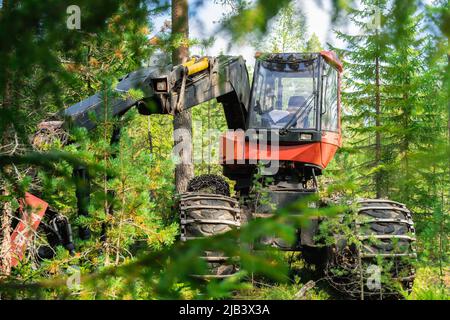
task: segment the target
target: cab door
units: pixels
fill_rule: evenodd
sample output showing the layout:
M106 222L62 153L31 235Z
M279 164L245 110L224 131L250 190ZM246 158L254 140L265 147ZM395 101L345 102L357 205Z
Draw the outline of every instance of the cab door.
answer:
M323 75L322 73L321 111L320 115L321 119L321 130L322 134L321 143L321 152L322 164L324 169L333 158L337 150L341 145L341 134L340 111L340 73L333 67L324 62Z

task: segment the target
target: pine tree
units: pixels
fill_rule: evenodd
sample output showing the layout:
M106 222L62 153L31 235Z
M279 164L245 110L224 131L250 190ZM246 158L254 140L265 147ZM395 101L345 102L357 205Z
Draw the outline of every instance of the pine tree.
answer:
M64 89L74 85L74 76L64 66L62 52L67 53L78 51L82 43L93 34L99 34L105 31L106 21L119 9L116 1L105 1L100 4L94 4L89 1L78 1L78 5L83 7L84 18L81 32L60 29L65 26L67 17L66 10L70 4L65 1L3 1L0 10L0 41L2 45L0 49L0 126L0 157L11 157L11 161L6 165L0 165L0 189L6 189L0 206L7 209L2 211L6 216L2 217L3 249L9 250L8 240L13 212L17 210L17 199L23 196L23 192L41 187L26 174L35 172L23 160L32 150L29 140L29 135L35 132L37 123L45 119L49 114L53 114L63 108L63 100L67 97ZM51 167L52 163L45 163L46 155L41 155L40 161L47 169ZM2 257L6 258L6 254L2 251ZM26 185L23 181L29 181Z
M315 33L313 33L306 43L305 52L319 52L323 50L322 44L321 43L318 37Z
M355 141L352 145L352 150L363 150L365 154L354 153L359 170L367 170L367 165L377 165L372 168L374 187L365 184L365 173L361 174L362 180L355 184L364 187L364 191L375 189L376 196L383 196L405 203L414 214L414 218L421 231L419 235L419 244L422 248L421 261L439 267L441 280L443 277L443 267L447 261L449 222L447 192L450 188L447 170L447 114L446 109L448 102L445 91L446 75L444 71L447 63L447 58L440 49L442 38L430 36L425 29L424 13L417 8L415 1L403 1L383 6L382 28L371 33L364 29L362 36L338 35L350 45L342 51L346 61L346 92L344 96L345 106L350 107L347 112L346 123L350 128ZM361 11L356 11L356 17L365 18L366 7ZM365 5L370 7L381 2L373 1L364 1ZM401 23L393 17L402 16Z
M384 112L381 98L382 90L382 81L381 77L386 59L387 46L385 30L381 28L386 20L386 15L380 14L381 25L377 25L370 21L379 12L386 12L387 8L386 0L363 0L361 9L351 9L349 17L360 29L360 35L348 35L337 31L337 37L345 41L348 46L344 49L333 48L344 58L346 72L345 77L345 91L343 95L343 106L349 108L347 115L344 119L346 126L345 130L349 130L352 135L352 150L358 158L357 170L360 174L360 184L363 194L370 195L374 193L377 198L386 196L387 182L385 171L386 161L384 157L382 113Z
M419 148L415 158L422 160L415 163L418 168L420 184L416 180L414 186L419 185L422 190L418 190L420 196L414 198L417 212L423 213L419 217L424 228L422 233L423 253L420 260L428 265L434 265L439 267L439 274L441 287L445 292L444 275L444 269L448 261L448 252L449 248L448 235L450 231L450 157L449 124L450 114L448 93L450 89L448 82L449 73L448 40L445 36L445 23L440 19L448 14L449 2L444 0L435 2L427 8L432 24L430 29L434 31L429 34L424 51L426 58L424 62L425 70L421 79L421 83L423 98L420 103L422 112L420 119L425 126ZM438 17L434 16L437 11Z
M414 153L422 142L433 141L429 124L425 120L424 113L421 107L424 92L422 78L425 71L425 40L421 33L423 29L423 14L418 14L416 5L409 3L400 7L394 6L393 11L402 10L405 17L399 30L395 20L388 21L386 28L391 36L389 40L389 52L386 57L386 65L382 74L384 85L382 91L384 110L383 118L386 146L385 151L385 158L387 162L386 173L390 178L388 191L391 197L401 202L411 203L413 197L417 195L415 188L417 179L415 175L418 164L413 164ZM391 14L395 16L395 11Z
M73 183L69 178L73 172L70 164L63 161L48 165L45 170L38 168L31 169L26 165L17 166L18 178L10 190L30 191L48 202L53 210L68 217L76 231L77 226L86 226L93 230L94 237L92 241L81 242L75 237L77 249L84 256L81 261L76 257L69 257L66 251L57 249L57 257L51 262L43 264L33 276L41 275L47 272L54 274L62 273L69 263L78 264L87 270L94 270L109 260L119 264L135 254L136 243L145 243L144 248L158 249L173 242L177 230L169 204L174 195L171 162L167 160L166 153L171 147L157 139L154 144L165 152L162 157L152 156L147 146L147 119L134 117L132 113L125 119L96 119L100 122L97 129L89 133L82 129L71 132L73 143L63 148L57 141L41 151L67 151L75 158L96 168L92 173L92 200L89 209L91 217L76 218L76 202ZM23 155L32 150L28 143L28 135L34 133L39 122L52 116L58 111L98 91L103 91L105 95L110 95L116 79L142 66L148 59L153 49L148 40L150 26L148 20L149 8L139 0L128 0L105 8L101 5L86 4L82 11L88 16L92 15L92 20L83 20L82 33L60 32L61 25L65 25L65 8L51 3L29 1L15 9L17 14L43 17L42 31L31 28L24 30L24 38L30 39L30 43L22 43L18 48L14 38L2 32L0 36L5 40L0 52L5 62L0 69L8 67L15 76L11 88L0 92L1 101L8 99L3 92L9 91L14 95L15 113L10 115L4 102L1 106L0 133L11 132L17 136L16 156ZM19 30L39 18L16 20L3 13L0 17L1 30ZM121 120L124 141L117 145L109 145L113 124ZM11 205L21 196L20 192L8 193L8 197L1 196L1 207L12 208L1 212L8 212L8 218L16 207ZM14 270L15 275L31 276L26 271L30 264L35 268L34 252L30 252L29 259L25 260L23 266ZM24 56L20 64L13 62L8 50L12 50ZM15 141L8 138L0 147L0 152L15 150L3 148ZM46 14L54 11L61 15L52 18L57 20L46 22ZM22 185L29 171L33 174L32 184ZM9 234L7 219L2 219L4 234ZM7 87L7 79L0 77L1 88ZM101 233L106 233L106 242L102 244L99 240ZM45 241L39 236L36 240L36 246ZM35 11L28 11L33 4L37 6ZM37 35L38 31L44 32L41 38ZM154 129L161 131L161 126L156 125ZM6 185L2 180L0 189ZM26 55L19 50L28 50ZM111 198L113 190L116 196ZM42 43L35 43L38 38Z
M423 13L419 13L414 3L380 6L381 2L375 1L365 1L366 8L353 11L352 18L363 30L361 36L352 36L339 33L337 35L348 42L348 48L339 51L344 55L347 72L345 79L344 105L351 107L346 118L354 137L353 151L361 150L366 154L356 153L359 165L365 168L372 167L373 186L376 196L388 196L394 199L414 206L419 203L424 204L429 193L421 188L429 183L420 183L426 175L436 177L436 172L432 173L430 163L426 165L421 159L426 157L431 159L440 152L445 124L443 117L445 112L442 108L442 87L444 79L439 77L439 66L434 66L428 62L436 44L429 36L425 37ZM381 29L366 28L370 10L376 4L381 11ZM398 15L397 11L402 11L403 20L401 25L391 17ZM360 183L367 190L372 189L364 183ZM424 155L431 150L429 156Z
M296 2L294 1L281 8L277 15L270 24L272 26L269 33L263 37L267 40L263 40L259 39L254 45L257 50L272 52L300 52L304 51L306 39L305 35L307 32L306 18L303 12L296 6Z

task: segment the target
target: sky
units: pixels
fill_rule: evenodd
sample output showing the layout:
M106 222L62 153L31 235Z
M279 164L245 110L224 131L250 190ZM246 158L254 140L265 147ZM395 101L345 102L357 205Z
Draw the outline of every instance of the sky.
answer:
M246 43L233 46L229 49L230 40L230 36L223 32L219 32L220 27L218 22L226 10L223 6L216 4L214 0L205 0L203 5L199 9L193 10L193 3L198 0L188 0L191 6L189 26L190 38L201 39L205 39L214 35L216 38L214 45L205 52L201 52L199 48L190 48L191 55L206 55L215 56L222 53L233 55L242 55L247 62L247 66L254 64L254 57L255 53L258 49ZM295 5L301 8L306 17L308 33L308 38L314 31L323 45L328 43L341 48L345 45L338 39L336 39L332 30L335 28L346 33L355 34L359 33L359 28L350 23L340 26L332 26L331 21L331 13L332 9L331 0L326 0L322 1L322 7L318 6L316 0L295 0ZM160 30L165 20L171 19L169 15L156 18L153 22L155 31ZM429 3L433 0L424 0L425 3Z
M224 7L216 3L212 0L206 0L204 5L200 9L196 10L195 14L190 13L189 30L191 38L200 39L205 39L215 35L216 39L214 45L205 52L205 55L209 55L214 56L222 53L234 55L242 55L249 65L254 63L254 57L255 53L259 49L247 44L242 44L229 48L230 36L224 32L219 33L220 26L217 22L221 19L222 15L226 11ZM331 43L335 45L339 43L330 31L330 19L331 5L330 1L324 1L324 7L322 8L317 5L315 0L296 0L296 5L300 6L307 18L308 34L316 33L322 43ZM155 31L160 30L165 20L170 19L170 16L162 16L157 18L153 22ZM191 55L201 55L200 48L190 48Z

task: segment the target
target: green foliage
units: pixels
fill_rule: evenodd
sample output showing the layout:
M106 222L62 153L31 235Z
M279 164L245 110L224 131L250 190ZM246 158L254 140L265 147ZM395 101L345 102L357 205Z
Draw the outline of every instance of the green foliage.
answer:
M416 1L392 2L369 0L362 2L363 6L357 9L350 9L350 17L361 29L361 34L352 36L337 31L337 36L346 42L347 48L337 49L345 63L343 103L344 107L344 145L327 175L327 179L339 181L340 188L330 191L345 197L385 197L405 203L412 212L417 225L419 262L437 266L438 274L441 279L445 277L443 269L448 262L448 217L450 198L448 139L448 95L446 89L448 58L442 48L443 35L427 32L426 28L431 28L424 17L439 9L439 5L425 11L419 8ZM373 17L373 5L381 10L381 25L375 29L368 23Z
M91 116L100 126L88 134L85 129L75 129L70 132L71 144L65 147L58 141L43 146L42 152L30 152L28 135L35 132L36 124L63 108L63 104L72 104L98 91L102 91L102 98L107 102L117 95L111 89L119 76L138 68L146 62L153 49L147 39L151 26L148 21L149 7L141 1L130 0L119 3L82 3L82 28L80 32L65 30L66 8L68 3L26 1L20 5L1 9L0 21L3 30L11 30L9 34L1 32L3 44L0 54L3 58L2 75L11 75L10 79L4 77L0 78L1 115L2 153L0 157L2 177L11 181L10 189L19 187L18 192L4 199L12 203L25 191L30 191L46 200L53 210L68 217L75 231L81 226L90 227L94 236L88 241L80 241L74 232L77 254L71 257L64 248L56 247L56 257L50 261L36 261L34 250L29 251L23 263L12 271L19 280L36 281L48 277L58 277L64 275L70 266L78 266L83 274L98 271L111 264L120 264L130 261L140 252L148 250L158 251L173 244L179 229L171 208L173 202L173 163L166 157L172 146L164 139L153 139L153 148L149 148L149 128L143 125L148 121L130 112L125 119L112 120L109 109L97 117ZM88 217L76 217L77 208L72 168L85 166L92 177L92 198ZM122 139L118 145L110 145L109 139L115 125L123 126ZM66 297L65 288L50 291L40 291L43 297L50 298L55 296ZM162 138L167 129L165 121L152 129ZM16 150L2 149L16 135ZM113 296L118 283L113 283L104 294ZM36 240L36 247L47 242L40 232ZM29 165L33 165L32 178L19 178L30 172ZM74 297L93 298L89 292ZM142 93L131 90L130 96L139 97ZM13 36L14 32L21 32L21 37ZM40 29L31 24L39 21ZM100 241L102 235L107 241Z
M449 292L450 285L448 275L448 269L443 283L442 278L439 277L439 270L436 269L436 267L430 267L425 265L417 269L415 282L414 285L413 290L410 295L405 294L406 299L411 300L450 300L450 290Z
M279 53L277 52L303 52L305 47L307 26L306 25L306 18L303 12L291 2L286 6L281 8L276 17L272 20L271 25L270 32L264 36L264 39L257 39L257 44L253 45L260 51Z
M282 283L287 280L287 265L278 252L267 248L259 254L255 254L249 245L264 235L272 234L288 242L294 237L296 227L301 227L313 216L331 216L339 212L337 208L322 209L308 208L311 198L291 204L272 218L254 220L240 229L206 239L193 240L183 243L178 243L171 247L165 247L161 250L143 253L134 259L126 261L120 265L101 268L95 273L88 275L82 274L81 290L71 293L64 285L66 277L59 277L48 280L40 281L34 284L23 284L16 282L3 283L2 287L6 297L17 298L25 291L27 297L59 297L108 299L131 298L153 299L182 298L187 294L193 297L229 297L234 290L248 288L247 284L242 282L247 275L263 276ZM226 256L237 257L242 270L230 279L218 284L217 280L206 282L191 276L193 274L204 274L206 267L205 262L199 258L205 250L222 251ZM302 214L293 216L293 212ZM77 258L72 258L71 264ZM292 224L292 228L285 227Z
M360 185L364 191L376 190L378 196L383 196L380 194L386 186L384 171L386 161L381 150L382 146L380 140L382 129L381 116L381 88L380 79L381 67L386 59L385 55L388 51L387 44L384 40L387 36L387 30L372 29L366 20L372 16L371 7L377 5L382 12L381 20L384 26L387 9L384 1L363 1L364 7L360 9L351 9L350 20L361 28L361 35L356 36L343 34L342 32L337 32L337 36L348 43L347 48L339 50L334 48L344 60L346 73L343 96L343 105L348 108L343 119L345 125L344 130L352 134L350 151L358 155L357 166L361 167L359 179L364 179Z
M238 289L238 298L293 299L305 280L299 274L289 284L288 270L302 261L286 261L284 256L270 249L258 254L248 249L255 240L270 234L289 242L294 240L296 227L303 226L311 216L332 216L343 212L341 207L314 209L307 206L318 199L307 199L282 210L274 218L254 221L241 230L207 239L184 243L177 242L178 228L171 156L172 142L172 118L168 116L139 117L134 111L119 119L112 119L107 110L95 120L101 125L92 132L77 128L70 131L71 144L65 147L59 140L47 144L39 151L34 150L28 140L40 121L50 119L65 107L99 91L108 102L115 94L111 89L118 78L146 64L156 48L148 41L154 17L167 10L168 4L157 1L77 1L82 10L82 30L65 29L67 1L29 1L3 1L0 16L0 189L6 189L10 194L0 194L1 204L8 203L14 212L19 206L18 200L25 191L31 191L47 201L52 209L68 217L76 230L81 226L90 227L94 236L88 241L81 241L74 232L77 252L73 257L61 247L57 247L54 260L36 261L33 249L0 287L1 298L87 299L228 298ZM363 7L356 9L354 0L337 0L333 2L335 24L340 16L347 13L364 32L358 36L337 33L349 46L338 51L345 60L344 97L344 146L325 173L321 195L328 198L341 197L342 201L377 194L407 203L414 213L417 222L419 260L417 266L418 278L409 299L448 299L448 243L450 199L450 156L448 118L449 77L448 56L448 0L438 0L431 6L419 7L416 0L362 0ZM266 1L216 0L232 9L230 14L223 17L223 28L230 31L237 44L244 40L267 37L267 42L256 45L271 51L318 51L323 48L314 33L307 41L304 15L289 1ZM204 273L207 265L199 258L206 248L221 251L230 256L239 258L241 272L226 281L200 281L190 275ZM210 138L204 138L204 133L211 128L224 132L227 125L221 107L213 102L193 109L193 120L201 120L200 141L194 141L203 158L218 155L209 153ZM75 181L71 178L73 167L85 166L91 175L93 192L88 217L76 217ZM332 245L336 239L330 234L339 234L355 245L360 244L351 228L351 215L338 215L321 224L322 231L316 240ZM256 174L252 200L255 205L271 205L265 186L269 181ZM158 47L167 53L177 47L183 39L162 32ZM367 22L373 15L371 5L381 6L383 12L381 29L368 28ZM68 288L65 281L76 267L81 271L81 285ZM196 168L197 173L220 173L220 166L201 163ZM118 125L123 126L121 143L110 145L112 129ZM329 295L315 287L306 296L310 299L328 299ZM203 42L191 39L191 45L211 46L211 39ZM138 99L142 93L134 89L127 94ZM38 232L36 247L47 240ZM378 94L380 98L380 111L373 106ZM376 83L376 69L380 72L380 84ZM249 280L254 278L263 279L260 285ZM304 214L294 218L292 212Z
M401 33L397 33L398 21L392 18L397 7L390 7L379 1L365 1L366 8L352 11L351 19L362 28L362 35L348 35L338 32L338 36L348 43L348 47L339 51L345 60L346 74L344 81L343 103L345 108L344 125L344 135L350 140L341 152L348 153L353 159L352 167L362 169L356 177L361 195L372 195L374 190L377 196L388 196L394 200L407 203L414 211L425 211L429 208L417 207L418 202L422 205L431 201L430 195L437 196L438 190L444 190L448 184L446 172L448 138L447 137L444 80L442 70L445 70L446 57L434 58L436 45L441 40L430 36L423 37L424 20L423 13L418 13L417 7L411 4L403 15ZM367 24L367 18L371 16L369 8L374 5L380 6L381 12L381 27L375 30Z
M237 297L238 299L261 300L296 300L296 294L300 291L303 286L300 284L273 284L257 283L258 286L253 286L249 289L245 289L240 291ZM307 292L306 296L301 299L308 300L327 300L330 296L324 291L315 289Z
M305 50L305 52L319 52L323 50L322 44L321 43L318 37L315 33L313 33L306 43Z
M287 6L290 2L290 0L266 1L259 0L251 5L244 4L239 6L235 12L223 21L223 27L228 30L236 41L244 40L247 35L254 34L262 35L267 31L268 21L278 13L280 9Z
M252 212L259 212L257 208L264 207L268 207L272 211L276 209L274 203L272 203L270 198L269 191L267 187L273 180L270 176L266 176L262 174L264 167L263 163L258 163L257 170L256 174L253 176L253 180L252 189L249 196L250 202L249 204Z
M196 175L207 174L222 174L222 167L219 163L219 150L222 134L225 134L228 129L223 109L221 105L215 102L211 101L192 108L193 126L193 146L195 169Z

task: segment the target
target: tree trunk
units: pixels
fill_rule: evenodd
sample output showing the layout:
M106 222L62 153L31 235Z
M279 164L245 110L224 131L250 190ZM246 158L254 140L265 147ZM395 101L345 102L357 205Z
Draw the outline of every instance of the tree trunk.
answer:
M402 185L401 196L402 201L407 203L410 199L411 195L410 192L411 186L409 161L410 149L410 138L408 133L403 137L403 141L401 143L401 154L402 158L401 161L401 165L402 173L399 178L402 179L401 184ZM410 86L410 81L408 76L405 82L406 86L407 87L403 89L406 91L403 95L404 106L403 107L403 127L405 132L409 132L410 126L411 126L410 121L412 113L412 107L409 103L410 98L407 91Z
M172 51L172 58L173 66L187 61L189 54L189 48L188 39L189 35L188 16L188 0L172 0L172 35L183 34L183 40L180 46ZM179 194L186 191L188 182L194 175L194 169L192 161L188 163L183 162L177 165L175 171L175 179L176 189ZM190 111L185 111L174 116L173 124L174 130L184 130L183 140L189 139L189 143L191 143L192 131L192 117ZM183 157L179 155L183 158L192 159L192 153ZM174 138L174 143L176 144L180 143L180 139ZM189 152L192 148L185 149L181 152ZM184 138L186 134L190 134L190 137Z
M447 149L448 155L447 153L448 161L448 176L450 176L450 54L447 54L448 61L447 66L447 70L445 82L446 82L448 107L448 132ZM450 206L450 188L448 188L447 201L447 205Z
M448 108L448 164L449 174L450 172L450 54L447 54L448 62L447 66L446 81L447 94Z
M11 204L8 200L2 204L1 209L1 234L0 257L0 279L5 276L9 275L11 271L11 227L12 211ZM5 190L2 195L9 195Z
M10 274L11 270L11 233L12 211L11 203L8 200L0 204L0 225L1 229L0 238L0 279ZM11 79L9 70L5 68L5 77L6 81L3 85L2 92L0 92L3 96L0 112L4 112L11 108ZM9 141L9 135L10 127L9 123L5 123L3 127L3 132L0 132L0 145L7 145ZM4 181L0 181L0 194L5 196L9 195L6 184L2 185ZM6 12L9 8L9 1L3 0L1 11ZM8 168L3 168L3 171L8 171Z
M11 115L6 113L13 109L11 105L12 103L12 74L10 69L7 66L4 71L5 77L4 75L5 82L0 84L1 85L0 90L0 96L2 96L0 111L4 118L7 114L8 119ZM1 139L0 144L4 145L8 144L11 136L10 129L11 125L11 121L4 121L3 126L3 132L0 132L1 136L0 135ZM8 13L9 9L9 1L3 0L2 5L0 12ZM11 56L11 52L6 52L6 58L8 58L4 62L8 63Z
M375 101L376 105L375 107L376 115L375 123L376 129L375 156L375 166L379 166L381 163L381 156L382 152L381 147L381 134L380 130L381 122L381 108L380 85L380 63L378 55L376 58L376 84L375 93L376 97ZM382 171L378 170L375 174L375 180L376 198L380 198L383 196L382 183L383 175Z

